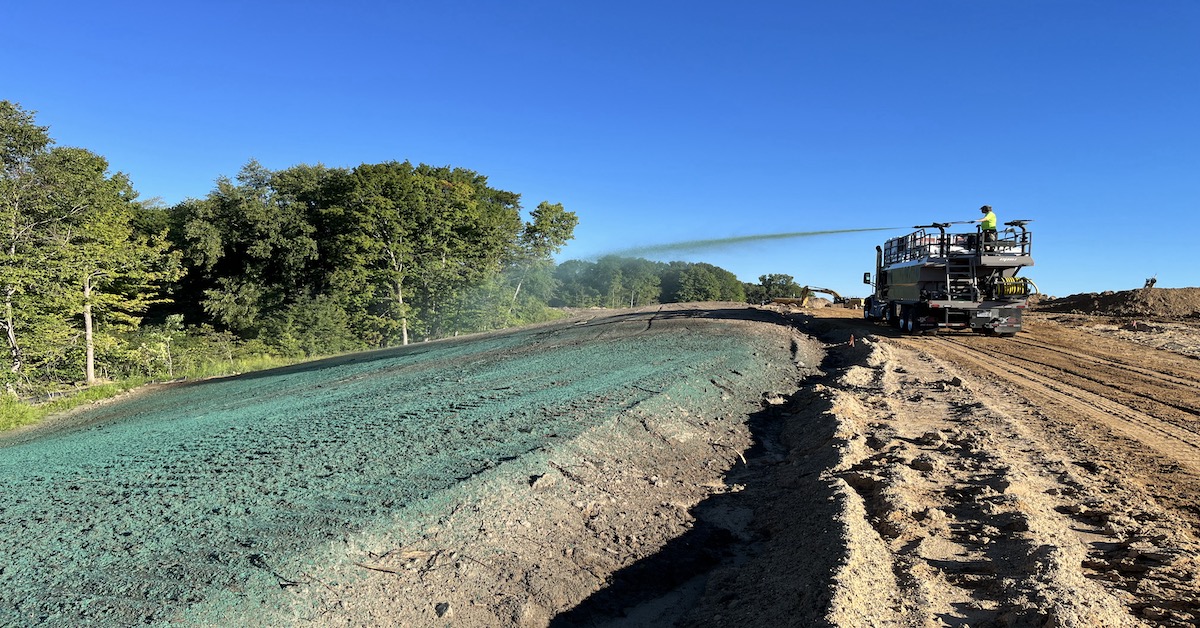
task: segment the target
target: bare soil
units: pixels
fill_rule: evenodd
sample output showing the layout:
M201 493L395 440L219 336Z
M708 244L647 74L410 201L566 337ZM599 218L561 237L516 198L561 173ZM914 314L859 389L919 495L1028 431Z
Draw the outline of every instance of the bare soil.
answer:
M879 329L872 357L845 370L831 386L844 401L839 416L864 443L830 475L845 480L862 502L865 519L878 535L865 535L884 548L872 559L895 575L890 611L879 607L888 587L873 586L841 615L835 602L827 619L838 625L913 625L1194 626L1200 616L1200 542L1200 362L1195 359L1200 340L1197 322L1139 323L1124 316L1031 314L1021 335L1007 339L958 334L904 337ZM811 324L852 334L855 324L833 322L846 313L824 309Z
M533 626L1195 626L1200 619L1200 359L1200 323L1192 294L1153 290L1102 303L1113 315L1089 306L1099 299L1047 300L1027 316L1025 332L1006 339L956 333L910 337L863 321L859 310L771 308L699 304L589 314L538 333L558 339L538 350L552 351L569 337L556 330L591 327L607 341L621 338L630 360L657 360L638 351L648 329L693 335L747 333L760 337L752 356L771 377L753 378L738 365L673 388L663 378L641 388L648 396L560 441L472 474L457 485L452 500L433 495L408 507L390 526L363 526L300 563L270 571L277 592L235 605L197 602L166 621L215 625L250 621L278 625ZM1156 291L1177 309L1137 314Z

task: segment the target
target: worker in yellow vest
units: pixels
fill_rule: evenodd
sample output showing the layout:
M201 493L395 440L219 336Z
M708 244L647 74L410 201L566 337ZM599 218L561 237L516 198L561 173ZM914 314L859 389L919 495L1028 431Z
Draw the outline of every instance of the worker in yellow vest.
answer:
M983 239L984 243L991 243L996 241L997 237L997 218L990 205L983 205L979 210L984 214L982 218L975 221L981 223L980 228L983 234ZM990 251L992 247L986 247Z

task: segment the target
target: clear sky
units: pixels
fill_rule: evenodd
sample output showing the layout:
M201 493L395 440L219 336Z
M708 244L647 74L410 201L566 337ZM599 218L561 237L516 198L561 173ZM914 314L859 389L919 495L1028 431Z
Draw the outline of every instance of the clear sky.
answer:
M1033 219L1035 266L1024 273L1051 295L1136 288L1156 274L1159 287L1200 286L1200 4L1197 0L831 1L365 1L280 1L28 2L5 0L0 15L0 96L34 112L59 145L90 148L129 176L144 198L159 197L168 204L208 194L219 176L232 176L252 157L273 170L303 163L342 167L393 160L464 167L486 175L493 186L520 193L527 210L547 199L579 214L581 224L559 260L670 242L777 233L889 227L978 218L980 204L992 204L1001 220ZM771 240L722 248L654 254L653 259L713 262L752 282L765 273L787 273L803 283L863 296L862 273L873 268L874 246L899 230Z

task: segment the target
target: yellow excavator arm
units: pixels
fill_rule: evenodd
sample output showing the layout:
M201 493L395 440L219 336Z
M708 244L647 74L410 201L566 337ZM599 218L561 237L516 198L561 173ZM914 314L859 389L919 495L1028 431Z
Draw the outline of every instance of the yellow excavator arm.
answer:
M801 289L800 297L786 298L778 298L772 299L772 302L781 304L796 305L802 308L806 308L813 293L823 293L831 296L834 304L844 304L848 301L838 293L830 289L806 286Z
M841 304L845 302L845 298L836 292L830 289L806 286L804 289L805 302L803 305L807 306L807 299L814 293L822 293L827 294L833 297L833 304Z

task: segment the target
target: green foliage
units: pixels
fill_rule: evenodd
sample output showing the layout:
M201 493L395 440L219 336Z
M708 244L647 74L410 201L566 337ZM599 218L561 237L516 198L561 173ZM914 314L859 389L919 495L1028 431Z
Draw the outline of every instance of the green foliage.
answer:
M784 274L767 274L759 277L759 284L746 284L747 301L754 303L766 303L775 298L787 297L792 298L801 296L803 288L797 284L792 276Z
M744 285L730 272L710 264L697 263L684 265L678 269L677 277L673 285L677 288L671 300L680 302L697 301L745 301Z
M520 243L526 254L526 259L535 261L549 259L549 256L560 251L567 241L573 238L573 232L578 223L578 217L572 212L566 211L562 204L553 204L543 201L531 214L532 221L526 224L520 236Z
M164 233L138 234L131 225L136 209L136 195L123 173L109 174L107 160L82 148L52 148L45 128L34 125L31 114L6 101L0 103L0 128L4 169L0 181L0 300L0 325L8 348L9 368L4 372L7 391L35 390L51 383L78 378L93 383L95 346L104 334L119 327L137 327L138 315L156 300L160 284L178 277L178 256L168 252Z
M592 261L569 260L557 265L551 260L572 237L580 219L558 203L541 202L523 218L519 194L492 187L485 176L468 169L393 161L346 169L302 164L274 172L251 160L233 178L221 177L207 195L165 209L158 200L141 201L124 173L109 173L107 160L82 148L58 148L28 110L0 100L0 334L6 359L0 375L9 394L0 408L1 426L28 422L52 408L110 394L128 383L221 375L313 357L550 320L563 314L557 307L634 307L664 302L767 300L799 291L790 275L764 275L758 284L741 284L733 274L710 264L607 257ZM30 407L16 401L19 397L75 399ZM115 382L74 394L80 382Z
M348 313L337 301L324 295L313 298L305 298L291 305L271 318L266 325L264 336L278 355L297 358L340 353L366 349L366 344L354 333Z
M521 222L519 195L488 186L486 177L465 169L400 163L364 164L351 170L302 165L272 173L251 161L234 182L222 179L206 199L183 202L172 210L173 235L189 270L177 293L192 296L193 318L233 332L243 339L259 338L286 355L315 355L364 347L407 343L412 335L437 337L520 322L520 294L526 274L536 281L536 264L543 263L571 237L577 218L557 204L541 203L527 224ZM510 300L489 299L496 307L481 309L470 295L486 285L498 289L502 272L520 270Z
M143 379L130 379L119 383L112 383L80 388L56 395L44 402L36 404L23 402L10 395L0 395L0 432L36 423L49 415L111 398L145 383Z
M554 295L548 302L559 307L629 307L664 302L707 301L744 301L746 296L744 287L731 272L709 264L675 261L668 263L654 262L644 259L607 256L593 262L574 260L566 260L555 269L554 276L559 285Z
M236 184L227 178L218 179L216 188L203 200L191 200L174 207L172 221L178 230L171 237L182 252L188 272L182 292L203 296L199 304L214 322L245 335L257 335L272 315L279 314L298 299L307 296L309 264L319 257L315 229L306 215L307 205L297 199L297 192L290 190L277 190L271 186L273 174L252 160L238 174Z
M54 304L45 303L35 292L53 286L53 278L43 263L41 227L69 216L70 208L56 207L52 201L56 193L48 181L53 178L49 168L51 142L46 128L35 125L32 113L9 101L0 101L0 231L0 331L4 335L9 366L2 371L5 387L12 391L28 376L25 361L25 345L29 335L40 329L36 319L46 317L45 323L54 323ZM63 325L55 325L57 331L61 331Z
M58 396L38 407L48 414L65 411L76 407L109 399L138 386L146 382L139 379L130 379L119 383L110 383L82 388L65 395Z
M18 427L35 423L41 420L48 413L45 409L27 404L10 395L0 395L0 432Z
M580 260L567 260L557 266L553 272L553 278L557 285L555 293L549 303L554 306L561 307L592 307L599 306L599 292L591 277L591 272L596 264Z

